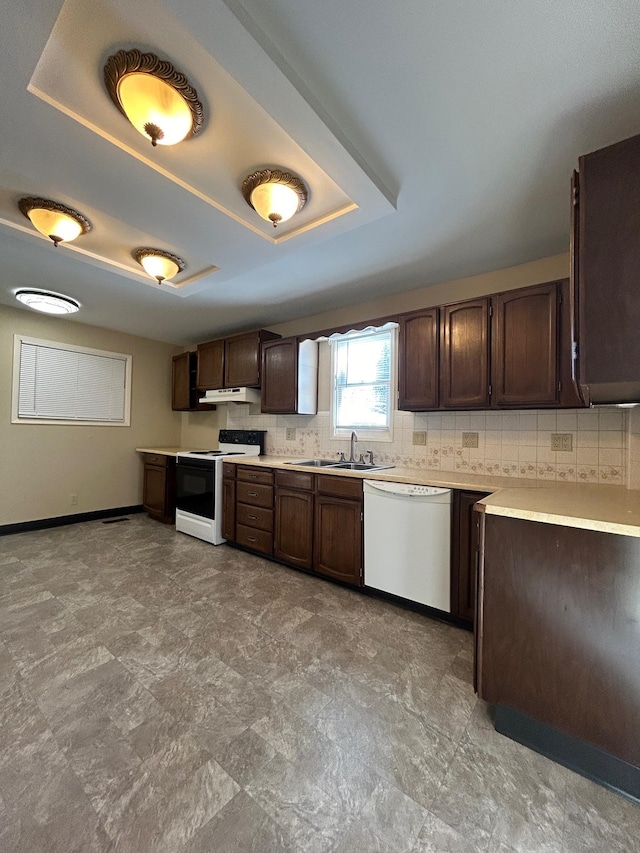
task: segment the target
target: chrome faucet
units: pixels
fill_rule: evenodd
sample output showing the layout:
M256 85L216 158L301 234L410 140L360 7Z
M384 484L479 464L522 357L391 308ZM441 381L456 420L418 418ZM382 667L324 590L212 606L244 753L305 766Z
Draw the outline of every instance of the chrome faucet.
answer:
M356 431L352 431L350 441L350 455L349 462L356 462L355 455L355 445L358 439Z

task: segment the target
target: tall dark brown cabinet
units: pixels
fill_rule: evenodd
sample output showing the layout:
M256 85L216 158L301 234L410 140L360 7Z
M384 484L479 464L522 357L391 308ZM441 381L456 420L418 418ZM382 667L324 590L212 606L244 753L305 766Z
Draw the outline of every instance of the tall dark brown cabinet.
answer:
M576 368L579 382L586 400L595 403L634 402L640 400L640 300L638 288L640 277L640 135L581 157L573 180L572 283L576 315L578 354Z

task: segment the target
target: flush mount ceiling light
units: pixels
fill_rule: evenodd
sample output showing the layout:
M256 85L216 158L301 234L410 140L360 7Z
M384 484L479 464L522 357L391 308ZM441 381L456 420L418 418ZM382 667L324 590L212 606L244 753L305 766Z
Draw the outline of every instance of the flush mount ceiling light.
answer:
M185 269L186 265L182 259L171 253L157 249L143 247L133 250L132 255L143 267L149 276L156 279L160 285L164 281L169 281L179 272Z
M286 221L303 208L306 203L308 195L306 187L300 179L290 173L277 170L264 169L254 172L245 179L242 185L242 193L248 204L264 219L273 223L274 228L281 222Z
M49 314L59 315L70 314L77 312L80 306L77 301L64 295L38 289L20 289L15 294L16 299L22 303L35 310Z
M26 197L19 200L18 205L21 211L41 234L50 238L56 247L61 242L68 242L91 230L91 223L82 215L73 209L54 201L37 197Z
M185 76L169 62L160 60L156 55L134 49L129 51L121 50L109 57L104 67L104 80L109 96L120 111L141 134L150 139L153 146L160 145L170 146L198 133L202 126L204 118L203 109L196 92Z

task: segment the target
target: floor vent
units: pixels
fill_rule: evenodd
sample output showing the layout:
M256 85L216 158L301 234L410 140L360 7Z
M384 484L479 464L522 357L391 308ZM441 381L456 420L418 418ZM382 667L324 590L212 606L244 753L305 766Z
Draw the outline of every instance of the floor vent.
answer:
M103 521L102 523L105 524L112 524L122 522L128 522L129 518L122 517L120 518L108 519Z

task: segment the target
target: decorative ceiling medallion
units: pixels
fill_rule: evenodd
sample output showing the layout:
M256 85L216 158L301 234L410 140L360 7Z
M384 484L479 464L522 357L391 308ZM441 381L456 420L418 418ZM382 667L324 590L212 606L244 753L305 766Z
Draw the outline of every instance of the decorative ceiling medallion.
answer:
M287 172L279 170L263 169L253 173L243 180L242 193L247 203L264 219L273 223L274 228L281 222L286 221L303 208L307 202L308 194L306 187L301 179Z
M61 242L67 242L91 230L92 225L83 215L73 209L55 201L38 197L23 197L18 202L18 206L23 215L29 219L37 230L45 236L50 238L56 247Z
M173 145L198 133L203 126L204 118L203 107L195 90L184 75L169 62L160 59L154 54L133 49L128 51L121 50L108 58L104 68L104 81L109 96L120 111L142 135L150 139L153 146L159 145Z
M158 249L143 247L133 250L132 255L135 260L142 265L146 272L160 284L164 281L168 281L186 268L186 263L179 257L169 252Z

